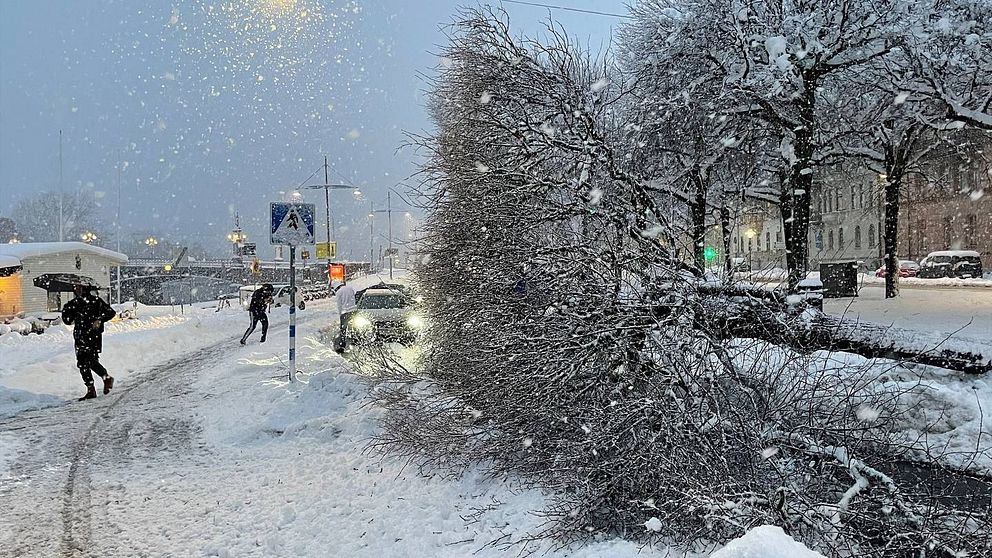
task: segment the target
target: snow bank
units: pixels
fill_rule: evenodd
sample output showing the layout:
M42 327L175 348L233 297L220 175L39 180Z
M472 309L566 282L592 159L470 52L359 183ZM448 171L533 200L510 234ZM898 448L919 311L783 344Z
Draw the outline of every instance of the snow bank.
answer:
M101 361L118 382L118 387L126 386L129 380L151 368L226 340L235 346L248 323L246 313L239 307L225 308L221 312L187 306L182 310L177 306L138 306L136 318L107 323ZM9 416L28 409L39 408L70 401L82 394L83 387L75 362L71 327L63 325L51 326L43 335L0 335L0 417ZM280 309L270 313L270 326L274 337L285 335L285 324L288 320L288 312ZM326 312L332 301L315 301L306 312Z
M740 538L730 542L722 549L712 554L709 558L825 558L821 553L810 550L802 544L797 542L780 528L776 526L765 525L753 528Z
M25 445L18 437L8 434L0 433L0 480L2 480L10 478L10 472L9 468L20 452L24 450Z
M511 479L491 479L473 471L459 479L420 476L416 467L397 458L372 456L365 449L379 429L380 411L368 401L365 380L349 372L352 366L316 338L323 319L316 315L301 321L299 355L299 383L287 383L284 357L272 347L255 344L219 355L215 364L197 375L194 394L207 394L198 404L186 399L183 411L198 416L201 451L122 472L113 466L93 475L100 501L109 502L103 524L114 530L113 536L93 536L105 547L93 549L104 556L127 550L130 555L159 555L165 551L178 556L347 556L353 558L410 557L451 558L469 556L492 558L532 551L549 557L596 558L682 557L663 548L653 549L624 540L603 540L578 548L558 550L554 541L517 542L542 530L544 521L532 512L546 508L545 498L537 491L515 489Z

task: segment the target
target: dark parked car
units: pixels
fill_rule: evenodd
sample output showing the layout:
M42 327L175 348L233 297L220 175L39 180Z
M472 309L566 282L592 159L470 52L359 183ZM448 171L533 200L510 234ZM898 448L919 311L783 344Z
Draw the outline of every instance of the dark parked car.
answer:
M979 252L960 250L931 252L921 261L917 277L924 278L941 278L945 277L958 278L981 278L983 273L982 263Z

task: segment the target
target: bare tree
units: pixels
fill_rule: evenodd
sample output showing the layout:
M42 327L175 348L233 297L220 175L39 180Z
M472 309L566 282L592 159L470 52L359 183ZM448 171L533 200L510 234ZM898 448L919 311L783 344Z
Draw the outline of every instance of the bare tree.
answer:
M59 241L59 220L61 214L63 235L65 241L79 240L84 232L99 232L101 225L97 200L91 195L82 192L77 195L61 195L57 192L44 192L32 198L23 200L17 204L12 215L18 223L19 240L33 242Z
M878 364L827 366L824 355L803 350L819 332L802 304L779 300L769 293L701 284L671 253L679 239L694 235L669 219L662 204L671 186L646 180L612 108L624 104L627 82L616 78L607 65L584 56L558 28L550 27L546 43L513 37L504 14L469 10L454 24L430 97L435 132L415 139L424 157L420 198L427 212L422 243L425 262L417 271L429 324L420 357L412 366L375 349L365 354L377 372L373 390L387 410L382 444L408 456L425 469L450 473L481 463L495 475L511 473L557 496L548 531L570 541L599 532L643 537L645 520L656 517L657 536L689 546L725 540L758 523L778 523L802 541L836 556L907 556L923 547L940 556L989 551L989 507L965 508L913 490L888 467L921 449L898 430L906 387L894 387ZM924 445L935 461L940 464L939 449Z

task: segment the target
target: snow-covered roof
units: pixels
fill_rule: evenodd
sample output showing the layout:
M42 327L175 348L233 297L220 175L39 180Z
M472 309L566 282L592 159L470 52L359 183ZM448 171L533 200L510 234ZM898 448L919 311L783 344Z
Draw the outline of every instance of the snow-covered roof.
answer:
M20 260L17 257L0 254L0 268L19 267L21 264Z
M122 265L128 262L128 256L117 252L81 242L41 242L38 243L0 244L0 258L13 258L19 261L15 265L21 265L21 261L25 258L45 256L69 252L90 254L106 258L115 263Z
M980 255L977 251L965 250L949 250L945 251L938 251L929 253L928 256L947 256L970 257L980 257Z

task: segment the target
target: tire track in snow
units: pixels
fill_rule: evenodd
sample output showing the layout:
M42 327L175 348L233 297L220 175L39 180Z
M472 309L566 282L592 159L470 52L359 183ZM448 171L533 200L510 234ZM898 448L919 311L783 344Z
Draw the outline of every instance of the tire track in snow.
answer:
M62 536L59 553L62 558L76 558L87 556L92 540L92 512L90 468L93 464L97 449L110 447L117 457L123 457L125 452L136 448L120 444L120 437L110 440L108 444L100 444L100 438L120 425L112 420L117 415L116 410L133 402L138 409L124 417L124 433L128 431L143 407L153 406L163 398L170 398L188 393L181 390L183 381L194 372L218 356L220 347L231 342L226 340L219 343L153 368L137 382L129 386L93 420L73 449L71 462L62 495ZM152 445L157 446L161 443L154 435L151 440ZM150 397L134 397L143 393Z

